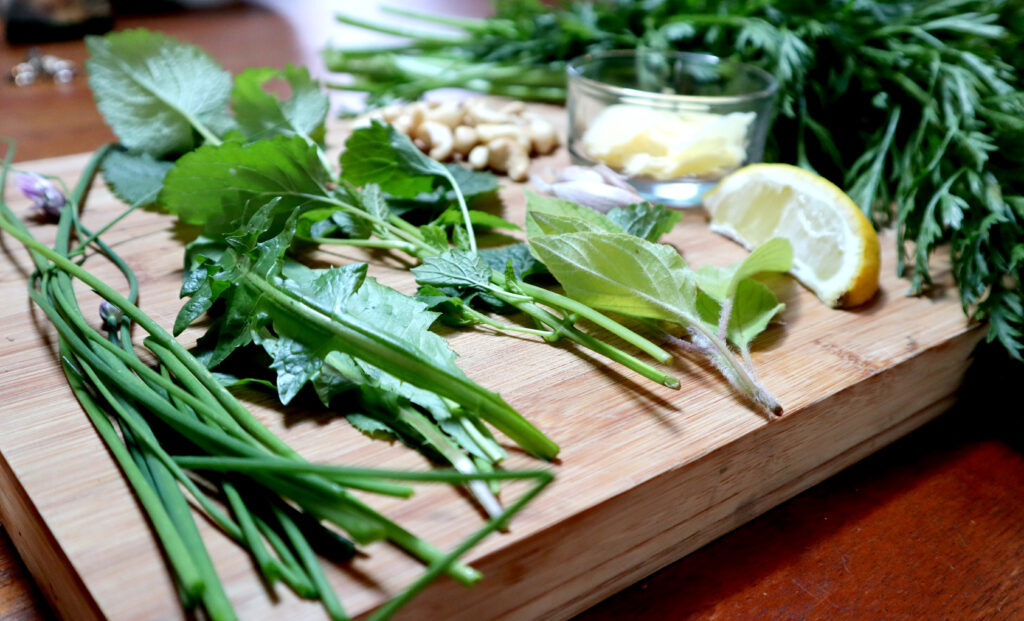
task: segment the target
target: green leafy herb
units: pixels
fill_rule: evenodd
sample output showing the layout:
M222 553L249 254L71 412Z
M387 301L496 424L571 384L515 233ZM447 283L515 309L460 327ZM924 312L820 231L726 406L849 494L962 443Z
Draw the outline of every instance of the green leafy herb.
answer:
M231 99L231 106L240 129L250 140L270 137L277 134L296 135L319 143L323 142L325 131L324 124L329 107L329 102L317 83L310 78L308 69L289 64L282 70L255 68L245 70L235 78ZM263 89L267 82L276 79L284 80L290 88L291 96L284 101Z
M87 39L89 84L101 113L125 147L157 157L190 150L205 140L214 140L232 128L233 122L226 108L231 92L231 76L198 47L181 43L162 34L137 29Z
M260 423L224 387L220 381L136 305L138 286L133 272L115 252L77 218L81 202L103 157L112 151L106 147L97 152L60 217L54 248L40 244L0 199L0 228L26 247L36 268L29 280L29 295L57 332L61 362L69 385L130 485L149 520L186 608L217 621L236 618L197 526L192 507L247 551L269 587L282 581L302 597L320 599L330 619L348 618L315 559L314 546L325 556L340 561L353 556L354 544L321 522L331 522L362 543L385 538L431 566L419 579L372 617L384 619L443 572L468 585L479 579L479 574L456 560L471 546L502 526L552 479L550 473L399 472L308 463ZM347 488L406 498L413 490L394 481L429 481L482 486L501 479L535 479L536 486L474 533L450 553L443 553L355 498ZM126 277L129 292L124 296L71 259L73 240L83 239L97 250L85 256L104 256ZM105 300L101 308L107 334L100 333L84 316L72 283L77 279ZM149 335L142 341L155 363L141 361L131 337L133 321ZM10 148L0 170L0 197L13 154ZM203 486L197 485L189 470L202 473ZM225 498L229 512L214 500Z
M133 153L121 150L114 150L107 155L102 166L103 176L116 196L124 202L135 207L152 205L156 202L167 172L173 167L172 163L155 159L147 153Z
M858 1L832 0L823 2L730 0L567 2L554 7L531 0L499 2L492 18L457 18L398 9L383 10L445 29L441 33L415 31L340 14L340 22L405 38L389 48L330 49L324 54L329 68L355 76L344 88L368 92L372 102L416 99L427 90L449 85L524 98L564 100L565 62L581 54L627 48L705 52L762 66L779 80L780 115L770 133L766 159L790 162L815 170L839 184L877 224L895 224L900 274L910 277L910 293L916 294L931 284L933 254L942 244L949 244L954 275L966 315L988 322L988 341L997 341L1016 359L1024 355L1024 295L1021 288L1024 254L1024 87L1020 1L949 0Z
M552 227L544 224L552 217L550 213L528 211L528 230L534 231L529 240L531 248L563 286L569 296L592 307L630 316L679 324L688 330L695 348L709 359L737 389L774 414L781 412L781 406L758 382L749 363L748 345L781 307L767 287L748 278L754 274L764 271L786 271L790 266L792 250L785 240L773 240L749 256L747 260L725 269L705 268L702 277L691 270L674 248L622 232L595 230L592 216L585 221L567 217L560 217L561 227ZM742 349L745 363L738 364L725 343L727 338Z

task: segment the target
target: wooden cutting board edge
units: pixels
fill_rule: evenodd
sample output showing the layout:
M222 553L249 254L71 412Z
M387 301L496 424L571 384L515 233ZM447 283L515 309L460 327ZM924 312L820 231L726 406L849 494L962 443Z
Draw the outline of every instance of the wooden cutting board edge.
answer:
M974 325L942 344L928 349L872 377L790 413L786 416L648 481L517 543L517 551L505 551L473 561L487 578L468 592L449 581L434 585L417 599L416 610L422 617L467 621L483 619L567 619L614 593L638 581L760 515L930 421L953 405L973 350L985 331ZM764 494L740 498L690 498L692 490L726 488L706 483L732 470L743 474L751 469L741 462L765 455L774 455L775 470ZM861 428L853 422L879 420L880 412L850 411L852 405L873 402L872 395L889 383L908 384L906 401L922 400L926 391L928 405L907 412L896 399L881 418L886 424L878 428ZM849 436L839 454L825 453L825 459L801 466L801 473L786 469L788 453L807 451L806 442L822 442L819 431L830 428L835 432L862 431ZM662 519L662 507L675 504L697 508L666 519L660 533L635 546L609 551L619 533L653 519ZM460 598L460 612L453 617L436 615L452 611L445 603L453 597ZM624 505L637 508L623 513Z
M417 600L416 613L451 612L450 599L455 593L463 603L458 618L473 619L499 617L564 619L687 554L766 511L932 419L952 404L973 348L985 333L979 326L966 326L936 346L922 351L860 383L795 409L777 423L763 426L696 459L662 473L615 498L564 519L550 528L525 540L512 555L525 559L540 546L568 539L573 543L556 551L559 558L547 563L535 556L520 563L509 563L508 550L497 551L474 562L489 578L469 592L449 581L436 584ZM927 390L928 399L918 391L914 410L899 411L898 403L884 416L864 416L864 422L883 420L882 426L862 434L836 450L826 451L821 462L804 464L799 472L779 471L780 482L763 488L769 490L726 507L721 500L668 519L660 533L597 564L586 564L586 550L602 544L625 526L613 520L626 501L662 498L673 491L685 502L686 481L705 480L732 459L771 440L786 445L784 429L827 418L826 413L854 430L858 412L850 413L850 404L866 398L858 391L871 391L874 381L913 381L916 377L921 384L899 389L909 396L917 386ZM0 454L0 495L7 500L0 508L0 516L11 532L11 537L47 599L63 618L101 619L105 616L4 458ZM692 517L703 514L700 527L687 526ZM708 521L706 513L716 509L722 514ZM937 365L942 381L930 374ZM494 564L500 562L507 566L495 571Z
M686 494L685 480L706 480L708 473L723 472L731 461L754 446L773 441L786 445L789 434L781 427L806 430L808 416L823 421L861 396L852 393L873 391L872 381L855 384L840 393L849 393L836 401L835 396L806 406L697 460L652 479L626 493L630 498L614 498L583 513L569 517L556 526L541 532L518 546L535 569L515 581L499 574L524 569L504 554L489 555L474 563L490 578L467 592L448 580L436 585L421 596L416 609L422 613L446 609L444 602L456 594L466 603L459 618L475 619L482 608L494 618L524 618L567 619L616 592L640 580L756 517L923 425L951 407L973 349L984 333L978 326L964 331L943 345L926 350L870 379L896 381L923 378L938 394L932 404L906 415L895 410L885 417L893 424L859 439L843 451L795 476L781 472L775 474L783 481L759 497L743 499L738 510L728 510L701 529L686 528L693 515L685 515L627 553L634 562L623 563L621 554L598 566L578 562L588 547L614 538L614 533L630 526L617 519L624 504L644 505L644 497L663 505L666 493ZM0 508L0 517L42 592L61 618L88 620L106 618L9 467L0 454L0 494L6 501ZM948 361L951 355L962 364L942 366L940 379L928 372L935 364ZM549 558L538 564L536 549L557 550L557 558ZM727 499L712 503L699 511L722 511ZM593 588L593 572L601 572L603 579L598 588ZM802 428L791 422L801 418ZM791 442L800 445L794 433ZM576 543L566 547L566 538Z

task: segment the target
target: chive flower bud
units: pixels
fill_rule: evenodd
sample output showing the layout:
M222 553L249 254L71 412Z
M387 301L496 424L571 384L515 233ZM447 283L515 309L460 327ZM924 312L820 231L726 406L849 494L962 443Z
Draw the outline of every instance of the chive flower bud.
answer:
M108 331L115 331L119 329L123 317L123 313L120 308L104 299L99 306L99 314L102 321L104 330Z
M52 181L36 173L21 173L17 179L17 186L22 193L34 203L34 207L38 209L49 218L54 219L59 218L61 210L67 203L66 197L55 185Z

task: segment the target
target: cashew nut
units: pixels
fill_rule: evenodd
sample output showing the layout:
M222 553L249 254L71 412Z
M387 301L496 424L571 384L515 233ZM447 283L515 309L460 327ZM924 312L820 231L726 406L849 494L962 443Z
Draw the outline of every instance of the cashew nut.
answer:
M452 129L459 127L463 119L463 111L460 105L455 102L444 102L431 109L427 110L424 114L424 119L440 123Z
M526 111L526 104L521 101L510 101L497 110L500 114L513 115L520 115Z
M487 124L499 124L514 123L515 119L512 115L499 112L490 107L486 101L482 99L474 99L464 102L464 121L472 125Z
M391 123L397 131L410 136L414 135L423 119L423 110L419 107L410 107L392 121Z
M476 145L469 153L467 157L467 162L473 170L481 170L487 167L490 157L489 148L485 145Z
M367 125L374 119L391 123L396 130L410 137L415 145L436 161L460 160L476 170L488 168L500 173L505 173L515 181L524 181L529 173L530 154L549 154L559 145L559 138L553 124L529 111L525 103L516 101L493 105L485 99L471 99L461 103L433 101L421 101L403 105L391 105L368 114L357 121L357 127Z
M554 151L557 147L559 143L559 137L553 125L547 121L537 116L524 114L523 116L528 121L524 132L529 138L533 148L538 154L546 155Z
M481 142L485 143L489 143L500 138L512 138L521 144L528 153L531 146L530 139L523 128L511 123L497 124L487 124L479 124L475 128Z
M453 133L454 141L453 149L455 153L465 156L480 142L477 130L468 126L460 125L455 128Z
M488 165L493 169L500 172L506 172L510 179L514 181L526 181L529 169L529 158L526 150L521 143L512 138L504 137L488 143L489 152Z
M447 126L435 121L426 120L416 130L415 137L417 141L423 141L429 150L428 155L433 159L442 161L450 157L453 151L454 140L451 129Z

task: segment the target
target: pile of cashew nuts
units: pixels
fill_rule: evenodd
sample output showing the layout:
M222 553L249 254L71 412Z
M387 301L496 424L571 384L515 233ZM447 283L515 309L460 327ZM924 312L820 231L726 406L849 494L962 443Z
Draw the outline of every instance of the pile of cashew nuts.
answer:
M431 158L440 161L462 161L475 170L489 169L495 172L507 174L512 181L525 181L529 175L530 155L547 155L559 146L559 135L552 124L527 110L525 103L518 101L508 102L495 107L486 99L477 98L459 102L416 102L409 104L396 104L372 111L361 119L357 126L369 124L373 119L389 123L399 131L413 139L414 143Z

